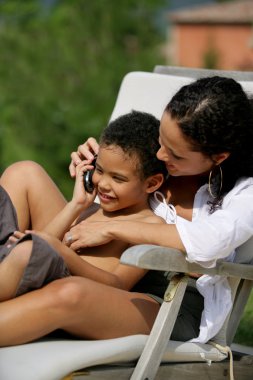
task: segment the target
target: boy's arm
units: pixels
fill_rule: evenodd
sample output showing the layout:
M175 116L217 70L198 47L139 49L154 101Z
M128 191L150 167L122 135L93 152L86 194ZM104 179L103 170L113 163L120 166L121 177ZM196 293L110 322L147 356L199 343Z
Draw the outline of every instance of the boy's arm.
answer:
M96 194L94 190L92 194L86 192L84 188L83 181L83 173L93 167L91 165L86 165L82 162L76 169L76 179L73 194L72 200L66 204L66 205L55 217L43 230L45 232L56 237L61 240L63 239L65 233L69 230L71 226L78 217L82 211L88 208L94 201Z
M55 217L43 230L43 232L45 232L56 237L61 240L63 239L64 235L69 229L82 210L80 206L75 204L74 202L70 201L71 202L67 203L63 210L58 213Z
M140 268L133 267L126 265L124 265L119 262L113 270L109 271L99 268L83 259L70 248L65 245L60 241L54 237L49 235L42 232L34 232L39 236L48 242L63 258L66 264L72 275L88 278L97 282L117 288L126 290L130 290L145 274L147 270Z

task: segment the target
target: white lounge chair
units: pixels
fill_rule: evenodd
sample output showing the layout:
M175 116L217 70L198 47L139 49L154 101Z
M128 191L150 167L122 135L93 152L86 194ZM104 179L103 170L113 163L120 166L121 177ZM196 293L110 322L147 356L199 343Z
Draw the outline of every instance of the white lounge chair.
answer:
M252 287L253 279L253 238L238 249L237 263L222 262L215 268L207 269L195 264L188 263L180 251L156 246L142 245L130 248L122 255L121 262L150 269L172 271L183 273L195 272L211 274L221 274L228 276L234 299L233 308L224 325L212 341L205 344L171 341L170 336L187 283L187 275L180 279L170 294L175 294L171 300L164 301L150 336L142 335L137 335L114 339L94 341L49 337L27 344L11 347L0 348L0 380L24 380L101 379L165 379L190 380L196 377L203 379L209 378L211 371L215 380L226 379L223 371L229 369L229 362L221 363L226 359L237 328ZM246 91L253 94L253 73L245 73L196 70L157 66L154 73L140 72L131 72L124 77L112 115L112 119L133 109L153 113L156 117L160 118L166 105L174 93L183 85L188 83L197 77L217 74L235 77L243 86ZM252 379L253 375L252 362L235 365L235 370L240 371L240 380ZM195 362L197 367L193 366Z

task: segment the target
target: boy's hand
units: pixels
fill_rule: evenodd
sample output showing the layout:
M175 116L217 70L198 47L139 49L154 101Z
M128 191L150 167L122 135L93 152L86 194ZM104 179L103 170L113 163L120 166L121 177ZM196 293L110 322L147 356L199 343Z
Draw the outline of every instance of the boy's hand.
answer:
M96 195L96 189L94 189L92 193L88 193L85 189L84 184L84 179L83 177L86 171L93 169L94 167L91 165L86 164L84 160L78 165L76 167L76 179L71 203L72 202L76 205L80 205L86 207L93 203L94 200Z
M14 230L13 235L10 236L8 240L7 247L9 247L13 244L15 243L25 235L25 233L19 231L15 231Z
M40 237L44 240L48 242L53 248L57 249L57 248L61 242L60 241L59 239L53 236L52 235L45 232L34 230L25 230L26 234L31 233Z

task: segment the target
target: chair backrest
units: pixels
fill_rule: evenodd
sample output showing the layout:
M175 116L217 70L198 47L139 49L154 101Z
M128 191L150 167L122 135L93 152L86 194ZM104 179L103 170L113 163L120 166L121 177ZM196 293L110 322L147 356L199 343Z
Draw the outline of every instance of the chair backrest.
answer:
M155 66L154 73L142 72L132 72L126 75L123 79L111 118L111 120L125 113L136 110L150 113L160 119L167 104L175 93L184 85L189 83L200 77L211 76L216 75L230 77L240 82L247 94L253 96L253 72L243 72L197 69L166 66ZM213 338L216 342L222 344L231 343L233 339L252 287L252 282L247 280L234 279L230 279L230 283L234 300L234 305L230 314L219 333ZM237 261L241 263L253 263L253 237L238 249L237 257Z
M148 112L160 119L165 108L165 107L173 95L184 85L189 83L192 79L181 77L144 72L130 72L123 78L114 109L111 116L111 120L116 118L121 115L129 112L133 110Z
M180 76L180 77L184 76L192 78L200 78L210 76L216 76L216 75L225 77L229 77L234 79L238 81L253 81L253 72L241 71L216 70L211 69L193 68L182 67L170 66L166 66L156 65L153 72L157 73L169 75Z
M182 86L191 82L198 77L194 77L192 71L188 77L185 69L184 76L170 74L166 74L143 72L130 72L123 78L115 105L111 117L112 120L123 114L127 113L133 110L148 112L160 119L166 106L172 97ZM253 72L251 81L247 80L241 80L239 81L248 95L253 94ZM228 70L227 74L228 78L230 73Z

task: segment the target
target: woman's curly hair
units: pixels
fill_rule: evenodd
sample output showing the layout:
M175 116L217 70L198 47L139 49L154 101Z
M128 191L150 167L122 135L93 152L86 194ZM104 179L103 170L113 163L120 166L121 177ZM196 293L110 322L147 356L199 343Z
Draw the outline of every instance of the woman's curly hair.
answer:
M159 130L160 122L152 115L148 113L136 111L132 111L132 112L125 114L110 122L106 128L103 131L100 138L100 146L108 146L112 145L120 147L129 157L137 157L139 161L137 168L140 177L145 179L150 176L159 173L163 173L164 177L168 174L164 163L155 156L160 147L159 141Z
M188 85L182 87L174 96L166 107L166 112L169 112L172 118L176 120L181 130L188 138L193 150L201 152L210 158L214 154L225 152L229 152L230 156L225 160L221 164L223 175L223 184L221 192L217 198L222 198L228 191L232 189L238 179L244 176L249 177L253 176L253 111L252 100L249 99L239 83L232 79L224 77L215 76L200 79Z

